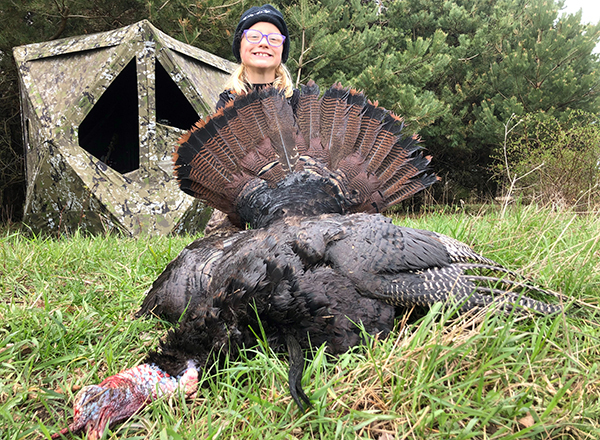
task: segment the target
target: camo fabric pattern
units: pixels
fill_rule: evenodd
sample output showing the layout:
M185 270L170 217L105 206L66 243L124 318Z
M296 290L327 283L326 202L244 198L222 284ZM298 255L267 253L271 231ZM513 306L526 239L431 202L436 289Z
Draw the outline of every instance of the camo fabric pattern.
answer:
M156 69L159 62L200 119L210 114L226 79L236 65L228 61L178 41L160 31L145 20L114 31L16 47L14 53L19 69L23 132L26 164L27 186L24 220L36 232L62 233L80 229L94 233L118 230L128 235L155 234L201 230L209 215L207 209L180 191L172 173L171 155L176 141L185 130L171 126L169 121L157 120L156 89ZM108 89L129 65L135 67L138 127L134 127L139 147L139 164L124 173L113 168L110 162L82 147L80 140L81 125ZM114 150L124 147L115 141Z

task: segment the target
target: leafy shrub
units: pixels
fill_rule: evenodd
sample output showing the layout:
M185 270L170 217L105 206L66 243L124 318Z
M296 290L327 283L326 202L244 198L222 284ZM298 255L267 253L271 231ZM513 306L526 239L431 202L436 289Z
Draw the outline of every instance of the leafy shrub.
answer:
M507 134L502 151L497 152L498 165L496 165L497 176L507 190L504 195L522 197L525 201L547 204L557 207L572 207L578 210L590 210L600 206L600 116L578 110L570 112L563 121L543 112L527 114L510 129L507 123Z

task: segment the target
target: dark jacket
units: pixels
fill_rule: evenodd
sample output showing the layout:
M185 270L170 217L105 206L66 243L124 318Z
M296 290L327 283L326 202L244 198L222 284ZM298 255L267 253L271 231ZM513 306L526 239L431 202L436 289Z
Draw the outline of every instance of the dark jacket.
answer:
M228 101L235 99L235 95L231 89L227 89L219 95L219 99L217 102L215 110L217 110L225 106ZM298 89L294 89L293 94L288 100L295 114L299 101L300 92ZM265 86L265 84L257 84L253 86L255 89L259 89Z

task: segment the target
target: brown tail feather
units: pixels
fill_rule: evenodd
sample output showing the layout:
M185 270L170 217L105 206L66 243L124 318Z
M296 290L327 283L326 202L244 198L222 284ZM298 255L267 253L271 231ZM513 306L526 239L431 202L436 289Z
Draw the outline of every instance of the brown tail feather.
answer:
M234 153L239 160L249 153L247 152L254 147L257 141L253 139L243 123L242 118L238 116L232 104L225 108L224 117L225 122L218 131L232 148Z
M276 91L276 89L270 89L271 93L267 95L261 100L265 116L269 122L269 126L267 132L271 142L271 146L276 154L283 170L288 173L293 171L298 157L297 145L295 133L296 129L293 112L291 107Z
M258 146L242 159L242 167L251 175L256 176L266 181L272 187L282 180L283 180L286 174L275 151L272 147L271 142L269 138L265 138Z
M346 180L346 186L351 189L349 197L353 205L362 205L364 200L370 200L372 194L378 191L381 185L380 180L374 175L366 172L366 164L363 157L355 153L343 159L340 163L339 170ZM352 208L351 212L356 212Z
M416 152L421 149L418 136L416 134L398 141L400 145L395 145L379 167L376 172L382 182L386 182L391 178L398 168Z
M435 174L422 175L419 179L414 179L408 182L397 191L389 196L386 197L386 206L392 206L400 202L409 198L415 194L437 182L439 179Z
M315 159L322 164L330 164L330 150L325 146L321 142L321 138L313 138L310 142L310 144L307 149L306 153L304 155Z
M320 148L320 111L319 88L314 81L310 80L306 86L302 86L302 92L300 97L296 114L296 118L299 130L304 140L303 144L304 148L299 150L299 154L306 154L306 150L310 147L312 139L315 139L314 143L318 143Z
M345 89L338 82L326 91L321 100L321 106L320 110L321 114L321 142L324 148L330 150L330 155L340 149L343 143L347 125L349 104L348 103L349 91Z
M249 143L248 147L254 146L268 135L269 128L266 116L263 111L261 102L256 91L248 95L244 95L238 98L234 102L234 107L248 133L248 138L244 140Z
M430 157L417 156L406 161L386 183L383 189L384 199L386 200L395 196L401 189L405 185L425 171L430 161Z
M366 173L366 169L367 165L364 158L357 153L353 153L340 161L338 168L346 177L348 181L352 181L357 176L362 173Z
M369 154L376 140L378 134L381 129L381 123L386 114L385 109L374 106L371 102L368 102L364 109L362 118L361 127L356 143L356 151L364 157L366 158Z
M362 112L366 103L364 95L356 90L351 89L345 97L347 101L347 106L344 124L345 128L342 133L342 136L337 143L332 143L330 147L330 160L329 164L332 170L337 168L341 160L355 153L357 140L360 133Z
M243 143L240 139L240 133L234 134L237 131L244 128L242 126L236 127L232 124L225 126L218 130L218 135L220 146L223 150L228 149L230 154L234 157L233 161L237 163L247 154Z
M374 174L388 155L396 143L399 134L403 124L402 119L390 113L386 115L381 128L378 133L373 145L366 158L369 164L368 163L367 171Z

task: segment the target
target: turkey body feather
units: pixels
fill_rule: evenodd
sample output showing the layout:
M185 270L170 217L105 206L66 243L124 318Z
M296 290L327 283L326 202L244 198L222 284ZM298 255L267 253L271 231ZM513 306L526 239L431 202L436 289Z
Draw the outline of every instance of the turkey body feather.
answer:
M241 347L255 345L257 334L264 334L274 351L288 351L290 358L289 388L300 409L311 403L301 386L305 349L325 343L330 354L339 354L360 343L364 333L385 336L392 330L397 307L428 306L441 301L467 311L493 306L502 312L529 310L544 314L558 313L562 308L530 298L526 293L551 294L522 280L517 274L474 252L468 245L434 232L398 226L378 213L438 181L428 170L430 158L421 154L418 137L403 135L403 120L366 99L362 93L336 84L319 97L319 88L311 81L302 91L295 114L280 91L268 88L237 98L183 136L174 156L176 176L183 191L226 213L236 226L250 225L252 229L204 238L191 243L165 269L147 293L137 316L156 315L178 324L141 365L106 379L99 386L85 387L76 398L73 424L57 435L87 430L90 439L99 437L110 420L123 420L158 395L174 392L174 382L191 394L200 371L220 363L226 356L235 357Z
M546 292L526 283L505 278L516 275L493 261L478 254L464 244L442 234L397 226L384 216L358 213L344 215L332 214L310 217L290 217L281 219L262 229L245 231L225 238L200 239L189 246L164 270L170 275L158 277L147 295L137 315L154 314L175 322L181 320L181 326L170 334L160 351L149 358L155 363L165 351L184 353L171 364L159 363L169 374L176 375L183 371L191 356L198 365L207 365L207 353L219 351L232 355L243 345L253 345L261 327L274 350L283 350L292 338L304 349L326 343L329 353L338 354L361 342L359 324L368 334L385 336L392 330L396 307L429 306L439 301L454 304L464 311L481 309L492 304L504 312L527 309L544 314L557 313L561 308L523 296L523 291ZM194 264L203 259L210 260L210 281L202 271L190 272L190 261ZM207 333L207 347L185 343L190 334ZM219 332L205 326L209 316L216 316L223 329ZM302 391L298 383L290 383L290 389ZM223 335L223 340L208 337L210 333Z
M213 297L243 296L249 308L261 297L269 305L257 309L259 318L266 323L296 332L300 321L309 327L298 330L298 336L311 332L310 325L316 309L304 306L314 303L313 298L335 298L345 308L339 314L324 312L326 316L336 316L335 323L346 318L354 322L362 322L362 307L355 307L356 302L362 299L394 306L428 306L440 301L453 301L464 310L487 306L494 299L485 283L513 286L514 291L507 290L495 301L503 308L522 307L544 314L557 313L560 307L521 296L520 289L548 293L522 281L513 281L505 277L517 275L493 261L480 255L464 244L442 234L394 225L390 219L383 216L359 213L345 215L327 214L308 218L292 217L280 220L266 228L246 231L227 237L196 240L170 263L148 292L137 316L153 314L174 322L198 315L198 310L208 309ZM334 343L329 349L337 353L347 350L348 346L336 347ZM390 331L389 321L387 325L374 325ZM319 337L314 330L311 338Z

